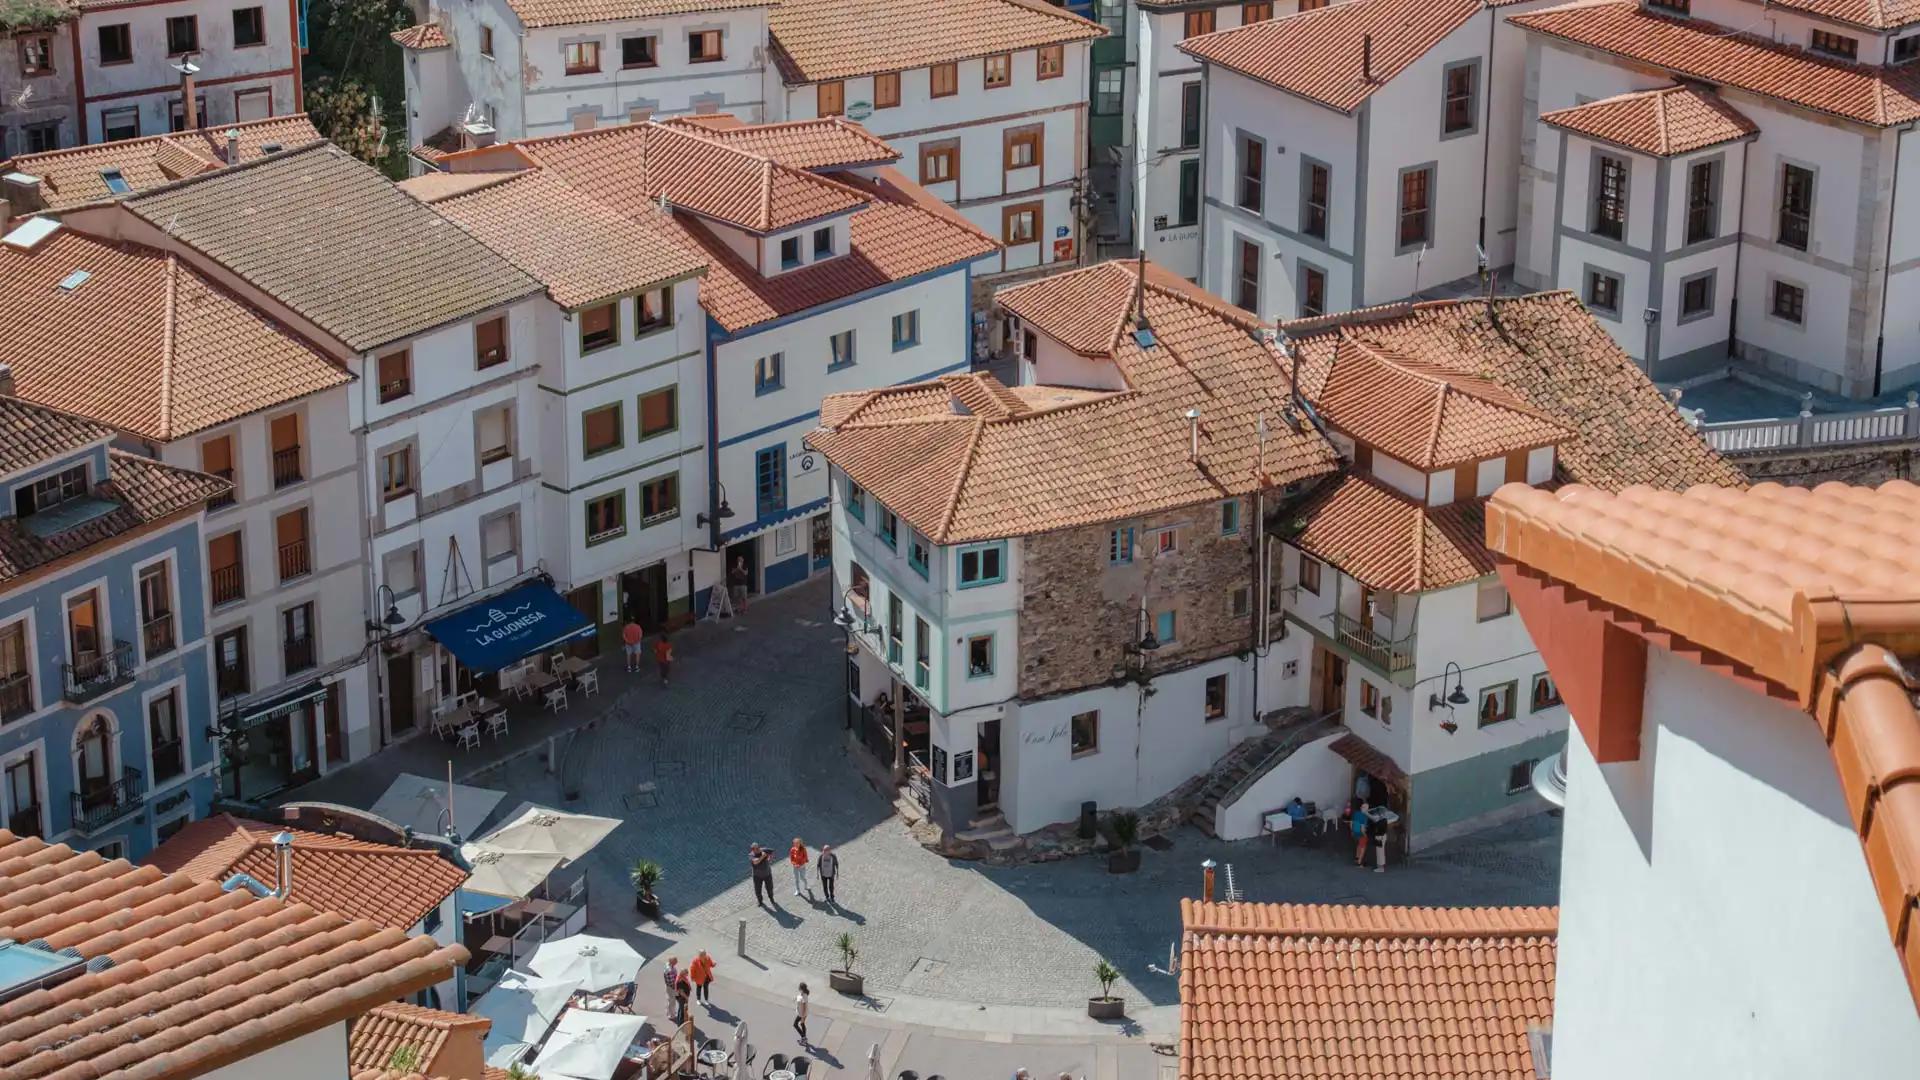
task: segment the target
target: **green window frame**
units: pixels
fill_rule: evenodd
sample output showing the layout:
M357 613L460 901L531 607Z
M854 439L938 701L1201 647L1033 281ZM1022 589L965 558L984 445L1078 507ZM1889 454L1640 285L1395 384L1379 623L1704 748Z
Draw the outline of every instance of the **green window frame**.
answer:
M982 587L1003 583L1007 580L1007 546L1004 541L963 547L956 554L956 579L958 588L963 589Z
M924 579L929 576L930 545L925 537L916 530L910 529L907 560L910 567Z

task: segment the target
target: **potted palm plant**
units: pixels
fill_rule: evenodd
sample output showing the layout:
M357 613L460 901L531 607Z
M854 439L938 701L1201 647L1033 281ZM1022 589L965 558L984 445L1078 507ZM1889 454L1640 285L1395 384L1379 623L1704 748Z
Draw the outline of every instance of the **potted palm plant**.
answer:
M654 891L654 886L664 877L664 871L657 862L646 859L639 859L630 868L630 879L635 890L636 909L652 918L658 918L661 913L660 902Z
M852 970L859 957L857 945L851 933L843 932L838 937L836 945L841 957L841 968L829 971L829 984L834 991L851 996L863 996L863 976Z
M1123 812L1113 815L1109 822L1110 830L1114 843L1114 849L1109 855L1109 873L1133 873L1140 867L1141 853L1133 846L1138 839L1139 825L1138 815L1131 812Z
M1095 965L1094 974L1101 987L1101 994L1088 1000L1088 1017L1098 1020L1110 1020L1123 1019L1125 1015L1124 999L1111 994L1111 986L1119 977L1119 972L1103 957Z

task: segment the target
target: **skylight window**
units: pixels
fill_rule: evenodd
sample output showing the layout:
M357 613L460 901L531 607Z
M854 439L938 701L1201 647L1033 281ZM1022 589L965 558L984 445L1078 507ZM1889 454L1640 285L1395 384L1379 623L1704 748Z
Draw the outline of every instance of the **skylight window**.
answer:
M121 171L117 169L101 170L100 176L110 192L117 195L129 193L131 186L125 179Z
M73 292L90 279L92 272L82 269L74 271L62 279L58 286L61 291L69 293Z
M262 154L272 154L281 151L283 148L282 144L276 143L267 143L262 145L260 149Z

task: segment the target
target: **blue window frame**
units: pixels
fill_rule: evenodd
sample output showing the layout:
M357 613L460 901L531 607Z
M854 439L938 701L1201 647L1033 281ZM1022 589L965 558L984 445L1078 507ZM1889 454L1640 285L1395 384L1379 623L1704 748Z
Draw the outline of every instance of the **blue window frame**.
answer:
M1003 583L1006 579L1006 544L1001 542L961 548L957 554L958 571L956 576L959 588L964 589Z
M757 516L763 519L784 511L787 507L785 443L756 451L755 458L756 499Z
M848 514L854 518L864 523L866 516L865 510L866 498L864 490L849 478L845 484L844 505Z
M880 510L879 533L882 540L888 547L897 550L898 528L898 520L896 515L881 505Z
M1230 499L1223 502L1220 509L1221 535L1234 535L1240 531L1240 512L1241 508L1239 499Z
M784 361L783 354L777 352L757 359L755 371L755 390L757 395L766 394L782 389L784 384Z
M1155 635L1159 643L1163 645L1176 641L1176 613L1170 610L1157 614L1155 622Z
M892 320L892 347L895 352L918 345L919 335L918 309L895 315Z
M930 553L928 542L917 530L910 530L909 540L908 563L923 579L928 577Z
M990 678L994 673L994 634L971 635L967 640L967 678L972 679Z
M801 241L798 236L784 238L780 243L780 255L782 270L788 270L793 269L801 265Z
M1129 527L1110 530L1109 539L1109 564L1125 564L1132 562L1134 547L1134 529Z
M830 336L830 360L828 371L837 371L853 365L855 361L855 334L853 330L847 330Z

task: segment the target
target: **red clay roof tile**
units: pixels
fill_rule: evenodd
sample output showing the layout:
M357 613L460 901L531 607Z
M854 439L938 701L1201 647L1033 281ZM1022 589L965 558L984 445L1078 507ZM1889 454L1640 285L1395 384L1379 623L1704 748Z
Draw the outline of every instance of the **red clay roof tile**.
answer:
M1754 135L1760 130L1752 121L1712 92L1693 86L1676 86L1624 94L1573 107L1540 114L1540 120L1565 130L1655 156L1670 157Z
M97 143L17 157L4 167L41 178L43 200L49 210L60 210L87 203L135 194L178 178L221 167L227 152L229 131L238 134L238 158L244 163L267 155L267 147L289 148L308 144L323 138L304 113L219 125L165 135ZM117 171L130 190L119 194L110 190L102 173Z
M948 0L936 5L916 0L782 0L768 18L775 59L784 81L791 85L869 75L1104 37L1104 28L1056 5L1030 0Z

